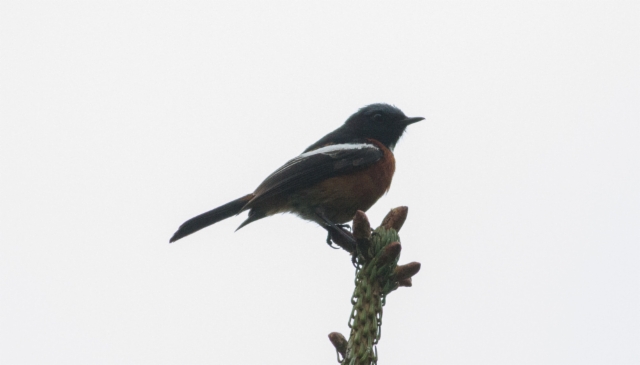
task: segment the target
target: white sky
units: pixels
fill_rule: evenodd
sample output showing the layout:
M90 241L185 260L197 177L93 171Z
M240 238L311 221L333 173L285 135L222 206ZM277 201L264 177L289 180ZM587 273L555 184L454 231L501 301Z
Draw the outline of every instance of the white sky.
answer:
M409 205L409 217L402 232L402 262L419 261L423 266L410 289L402 288L388 297L379 351L381 364L640 364L640 2L563 3L303 2L112 2L4 2L0 4L0 362L4 364L330 364L336 355L326 335L334 330L346 334L354 272L347 254L327 248L323 229L288 214L263 220L233 233L244 217L234 217L169 246L168 239L184 220L252 191L269 173L340 124L358 108L373 102L393 103L409 115L428 118L412 126L396 148L397 170L391 190L368 214L376 224L392 206Z

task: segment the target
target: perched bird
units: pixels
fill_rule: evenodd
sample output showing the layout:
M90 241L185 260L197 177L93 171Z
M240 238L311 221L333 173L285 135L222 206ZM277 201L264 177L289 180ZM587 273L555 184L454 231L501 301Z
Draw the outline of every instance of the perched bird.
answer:
M248 218L237 228L239 229L250 223L277 213L292 212L304 219L316 222L326 229L339 227L352 219L357 210L366 211L383 195L389 190L395 168L395 160L392 151L408 125L425 119L421 117L408 118L399 108L386 104L372 104L362 108L348 118L343 125L311 145L300 155L290 160L270 175L251 193L190 219L182 224L169 241L173 242L215 223L248 210Z

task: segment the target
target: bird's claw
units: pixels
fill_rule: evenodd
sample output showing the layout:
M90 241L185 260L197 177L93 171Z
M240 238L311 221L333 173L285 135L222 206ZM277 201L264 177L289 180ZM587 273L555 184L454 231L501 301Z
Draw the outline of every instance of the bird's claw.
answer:
M334 246L331 238L331 234L329 232L326 241L326 243L333 249L340 249L340 247L338 246Z

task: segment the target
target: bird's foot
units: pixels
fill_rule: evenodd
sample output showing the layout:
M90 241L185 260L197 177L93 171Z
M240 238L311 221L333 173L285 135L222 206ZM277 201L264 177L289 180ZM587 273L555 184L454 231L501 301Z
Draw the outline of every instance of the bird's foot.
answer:
M338 246L334 246L333 244L331 231L330 233L329 231L326 241L329 246L334 249L339 249L340 247ZM348 224L335 224L336 227L342 230L348 230L350 233L351 231L351 226Z
M333 244L331 232L328 232L327 239L326 238L326 243L333 249L340 249L340 247L338 246L334 246Z
M332 244L333 243L351 253L354 253L356 250L356 240L351 232L344 229L346 227L351 228L349 225L337 224L328 219L322 210L316 210L316 214L324 223L323 227L328 231L328 236L326 242L330 247L335 248Z

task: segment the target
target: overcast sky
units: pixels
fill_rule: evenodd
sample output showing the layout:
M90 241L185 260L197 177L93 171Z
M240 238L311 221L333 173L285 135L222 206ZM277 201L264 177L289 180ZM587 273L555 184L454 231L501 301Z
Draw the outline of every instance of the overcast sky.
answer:
M403 247L401 262L418 261L423 265L411 288L402 288L388 296L379 348L380 364L639 364L640 355L640 2L452 2L183 2L127 1L106 3L2 1L0 5L0 359L3 364L331 364L336 354L326 335L335 330L347 335L354 270L347 254L327 247L323 229L288 214L262 220L234 233L244 217L234 217L170 245L167 240L184 220L252 191L269 173L335 128L360 107L377 101L394 104L410 116L423 116L427 120L411 126L396 148L397 169L391 189L367 214L376 226L391 207L409 205L409 217L401 233Z

